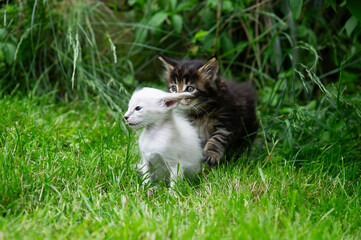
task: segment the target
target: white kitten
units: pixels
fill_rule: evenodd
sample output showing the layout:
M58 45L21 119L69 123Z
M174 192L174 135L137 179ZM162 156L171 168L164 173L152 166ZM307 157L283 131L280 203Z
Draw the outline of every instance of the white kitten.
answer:
M192 177L195 173L199 173L201 169L201 163L203 159L201 143L194 127L182 117L173 112L174 109L182 99L192 97L191 93L169 93L159 90L151 88L144 88L134 92L130 100L128 110L124 116L128 125L134 128L145 128L142 133L139 139L139 146L142 157L142 163L138 164L138 168L144 177L144 184L157 179L169 179L172 188L177 180L183 179L183 175Z

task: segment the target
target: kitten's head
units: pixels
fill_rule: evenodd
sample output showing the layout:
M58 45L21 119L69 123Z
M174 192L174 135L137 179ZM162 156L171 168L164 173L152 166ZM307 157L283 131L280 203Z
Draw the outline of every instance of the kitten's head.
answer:
M177 61L163 56L159 56L159 59L164 63L166 70L164 75L166 79L168 88L170 92L175 93L190 92L196 97L183 100L180 103L180 107L185 110L199 107L203 104L205 104L211 99L210 96L214 95L219 89L220 80L218 76L219 64L217 59L214 56L205 63L199 60Z
M136 128L140 128L148 126L156 123L165 119L170 115L172 110L177 106L180 101L184 99L193 96L189 93L185 93L179 94L168 93L157 89L151 88L143 88L134 92L129 102L128 109L124 116L125 120L130 127Z

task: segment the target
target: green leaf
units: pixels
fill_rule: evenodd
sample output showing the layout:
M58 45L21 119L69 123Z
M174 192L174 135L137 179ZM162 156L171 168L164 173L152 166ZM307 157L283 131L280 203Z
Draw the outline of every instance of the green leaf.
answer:
M206 34L207 36L208 31L203 30L199 30L194 36L192 42L194 43L198 41L202 41L204 38Z
M7 33L6 29L2 28L0 28L0 39L2 40L6 38Z
M237 52L242 52L249 44L249 42L248 42L242 41L244 42L238 42L236 46Z
M207 7L210 8L216 9L217 8L218 0L208 0L207 3Z
M177 5L176 12L180 12L184 11L188 9L192 9L194 7L194 3L193 5L192 3L187 1L188 2L181 2Z
M127 4L130 6L133 6L137 3L141 5L142 6L144 6L145 2L144 4L144 0L128 0Z
M360 0L347 0L346 5L349 10L353 16L355 16L361 23L361 4Z
M135 5L137 1L135 0L128 0L128 2L127 2L129 6L131 6Z
M182 28L183 22L182 17L180 15L176 14L172 16L172 21L174 29L176 33L180 33Z
M332 7L335 12L336 12L336 1L334 0L326 0L325 3L324 7L326 8L330 6Z
M358 24L359 23L357 19L355 18L357 17L352 16L352 18L351 16L347 22L346 22L345 26L346 32L348 37L350 37L352 33Z
M308 43L312 45L316 45L317 39L317 37L315 33L312 28L307 27L307 25L303 24L301 26L301 24L297 26L297 35L301 38L306 39Z
M223 3L222 7L222 11L226 12L224 13L229 13L233 11L234 11L234 6L232 2L233 1L227 0L225 0Z
M138 28L140 29L137 29L135 36L136 36L135 41L135 42L140 43L144 43L148 35L148 30L143 28Z
M170 6L170 10L173 12L175 12L175 11L177 4L177 0L170 0L169 2Z
M163 12L159 12L154 15L149 21L149 26L154 27L158 27L164 22L168 15L166 12L162 11Z
M229 60L231 60L233 58L233 54L231 54L232 50L234 52L236 52L236 49L234 49L235 47L232 41L229 37L229 35L225 32L221 34L220 38L221 44L223 49L222 49L223 51L226 55Z
M135 42L139 43L143 43L145 42L148 35L148 29L144 28L146 27L146 20L144 19L142 19L139 24L143 27L139 27L136 29L135 38Z
M5 43L2 48L4 53L6 62L10 65L13 63L16 49L15 45L10 43Z
M292 17L295 22L299 17L301 13L303 2L303 0L290 0L290 6L292 14Z

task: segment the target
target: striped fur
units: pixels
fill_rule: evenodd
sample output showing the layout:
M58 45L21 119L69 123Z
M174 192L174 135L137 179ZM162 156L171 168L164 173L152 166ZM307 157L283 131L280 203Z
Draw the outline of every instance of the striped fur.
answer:
M254 140L258 125L255 109L256 96L250 83L237 83L221 78L218 72L219 65L218 60L214 57L209 60L205 63L199 60L177 61L168 58L164 56L159 57L166 67L164 75L170 92L192 92L195 98L182 100L180 106L187 118L197 129L199 135L203 141L203 154L207 163L210 165L220 164L226 150L231 153L240 153L246 150Z

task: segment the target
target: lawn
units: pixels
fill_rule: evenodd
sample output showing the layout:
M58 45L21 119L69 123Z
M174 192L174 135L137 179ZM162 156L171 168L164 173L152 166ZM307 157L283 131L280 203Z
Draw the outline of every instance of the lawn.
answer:
M120 114L113 114L99 101L74 101L67 103L56 103L53 96L31 97L16 96L2 96L0 103L0 178L0 239L160 239L359 239L361 235L361 222L359 165L343 163L343 150L335 145L316 150L317 145L313 146L314 158L298 163L296 153L289 159L282 157L284 147L279 143L274 147L261 145L264 132L260 132L251 156L247 159L243 156L230 163L209 170L205 168L198 180L179 183L174 196L165 188L160 189L154 198L148 198L140 179L132 167L139 159L136 133L131 133L125 128Z
M184 1L142 0L117 1L107 0L19 1L0 2L0 239L220 239L361 239L361 63L361 18L359 1L313 0L298 1L290 0L232 0ZM147 190L133 167L140 159L137 141L139 133L128 130L122 115L132 92L138 87L154 87L165 90L164 67L157 57L159 53L175 59L208 59L216 54L220 63L219 68L221 76L239 82L252 82L258 95L257 111L260 127L249 155L234 156L226 152L227 163L210 169L204 165L202 173L195 179L178 183L173 195L166 187L160 187L154 197L147 197Z

